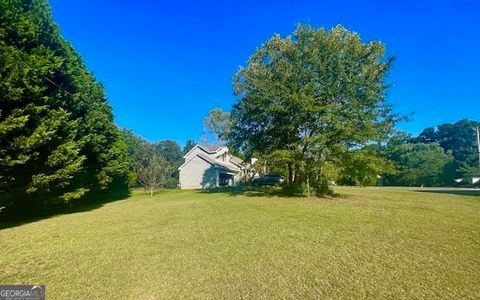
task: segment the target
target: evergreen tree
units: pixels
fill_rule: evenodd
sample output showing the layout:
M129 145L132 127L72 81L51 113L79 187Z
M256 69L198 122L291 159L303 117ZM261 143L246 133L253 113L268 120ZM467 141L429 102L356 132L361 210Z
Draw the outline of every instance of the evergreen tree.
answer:
M114 123L111 108L106 100L103 88L86 68L81 58L69 43L62 38L58 28L52 19L49 5L46 0L0 0L0 196L4 204L31 206L48 201L68 201L82 196L88 191L105 189L117 179L123 182L129 165L126 144Z

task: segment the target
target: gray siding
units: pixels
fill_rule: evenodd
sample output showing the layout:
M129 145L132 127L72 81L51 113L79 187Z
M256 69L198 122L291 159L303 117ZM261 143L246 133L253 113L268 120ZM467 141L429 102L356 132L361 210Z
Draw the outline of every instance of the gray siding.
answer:
M197 156L196 156L185 165L180 171L179 177L181 185L181 189L196 189L214 187L216 186L217 178L217 169L211 164L207 162L203 159Z

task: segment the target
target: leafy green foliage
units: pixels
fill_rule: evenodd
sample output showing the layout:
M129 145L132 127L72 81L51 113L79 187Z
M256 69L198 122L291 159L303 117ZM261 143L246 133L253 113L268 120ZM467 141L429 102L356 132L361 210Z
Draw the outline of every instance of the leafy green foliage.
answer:
M129 167L129 180L128 182L130 187L135 187L139 182L136 166L141 163L152 149L154 146L146 141L145 140L128 129L123 129L122 132L125 142L127 146L127 152L131 163Z
M229 135L231 143L251 155L267 155L276 151L282 151L289 170L289 182L299 181L311 183L320 194L327 190L326 184L343 164L343 159L349 155L357 155L355 150L374 141L380 141L385 139L398 119L391 111L391 107L385 103L385 93L387 86L385 79L392 62L392 58L385 58L385 46L379 42L363 43L357 34L338 26L329 31L299 24L293 35L285 38L275 35L253 53L246 66L240 69L234 78L234 91L239 100L234 104L231 116L233 125ZM371 152L363 152L364 157Z
M147 147L151 146L151 144L146 141L145 140L128 129L123 129L122 132L123 137L127 146L127 151L130 158L133 164L142 160Z
M138 177L139 182L144 186L149 188L151 197L155 190L160 187L164 187L167 183L175 167L171 164L162 156L158 154L154 151L150 151L142 161L135 166Z
M128 129L124 129L123 134L126 142L131 163L130 168L130 186L135 186L140 185L150 189L152 194L155 189L160 187L175 188L178 182L178 174L177 169L181 163L182 159L182 153L177 143L170 140L162 141L157 144L150 143Z
M58 27L52 20L49 6L46 0L0 1L0 198L3 204L22 206L34 206L45 201L68 201L82 196L88 191L106 189L116 180L122 182L125 178L129 163L126 154L126 146L117 128L114 124L111 108L105 99L103 88L86 68L81 58L74 50L71 45L60 36Z
M346 156L342 169L340 173L339 183L344 185L367 186L376 185L381 177L386 175L393 174L395 171L394 163L386 158L376 147L370 146L352 152Z
M454 123L445 123L437 126L437 128L426 128L418 137L414 139L414 142L429 143L437 143L446 151L451 151L454 158L453 166L454 172L451 177L454 178L460 178L465 176L480 175L480 171L478 168L478 155L476 141L475 130L477 126L480 126L480 122L465 119Z
M173 140L164 140L157 143L156 147L158 151L167 161L173 165L177 165L180 166L183 161L183 154L177 142Z
M232 125L230 116L230 112L225 112L220 108L213 108L203 120L204 128L208 136L212 137L214 143L225 142L227 141Z
M394 175L387 176L386 183L392 185L425 185L432 186L446 183L446 182L453 158L451 151L445 151L439 144L433 143L426 144L422 143L409 143L391 146L389 149L389 158L396 163L397 171Z
M197 143L195 141L191 140L187 140L185 145L183 149L183 155L187 154Z
M183 153L180 148L177 142L172 140L165 140L155 144L158 151L166 160L172 167L172 171L170 176L165 184L165 187L170 188L177 188L179 181L179 174L178 169L183 163Z

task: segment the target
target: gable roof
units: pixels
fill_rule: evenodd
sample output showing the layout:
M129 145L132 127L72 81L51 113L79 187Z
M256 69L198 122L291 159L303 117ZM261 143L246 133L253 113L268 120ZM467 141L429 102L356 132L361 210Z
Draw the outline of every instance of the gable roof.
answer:
M196 157L198 157L211 164L227 170L233 172L240 172L242 167L243 160L235 156L231 156L228 162L224 162L216 159L210 154L214 154L222 149L227 147L219 144L215 145L204 145L196 144L188 153L184 155L185 159L198 148L202 150L198 152L189 159L184 162L177 170L180 170L187 164Z
M222 148L227 146L219 145L204 145L196 144L190 151L183 156L185 158L189 156L195 149L199 148L203 150L205 152L209 154L211 154L216 152L220 150Z
M245 162L240 158L232 155L230 159L230 162L238 166L240 166Z
M206 155L198 154L191 158L179 167L178 170L180 170L192 160L196 157L198 157L211 164L211 165L215 165L219 167L223 168L229 171L235 172L239 172L240 170L238 167L231 163L223 162L213 159L215 158L213 158Z
M210 145L200 145L199 143L199 147L200 147L208 152L212 153L216 152L222 148L226 146L218 144Z

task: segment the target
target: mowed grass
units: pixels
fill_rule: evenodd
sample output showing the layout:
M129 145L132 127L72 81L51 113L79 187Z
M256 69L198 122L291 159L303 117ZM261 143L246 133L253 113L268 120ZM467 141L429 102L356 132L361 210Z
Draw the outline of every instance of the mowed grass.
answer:
M136 192L129 199L108 203L98 209L59 216L0 230L0 284L46 284L47 299L138 299L177 298L226 299L247 298L256 299L289 298L315 299L322 298L429 298L468 299L480 298L480 197L382 188L336 188L343 197L331 199L309 199L260 196L254 193L206 193L199 191L171 191L159 193L153 197Z

